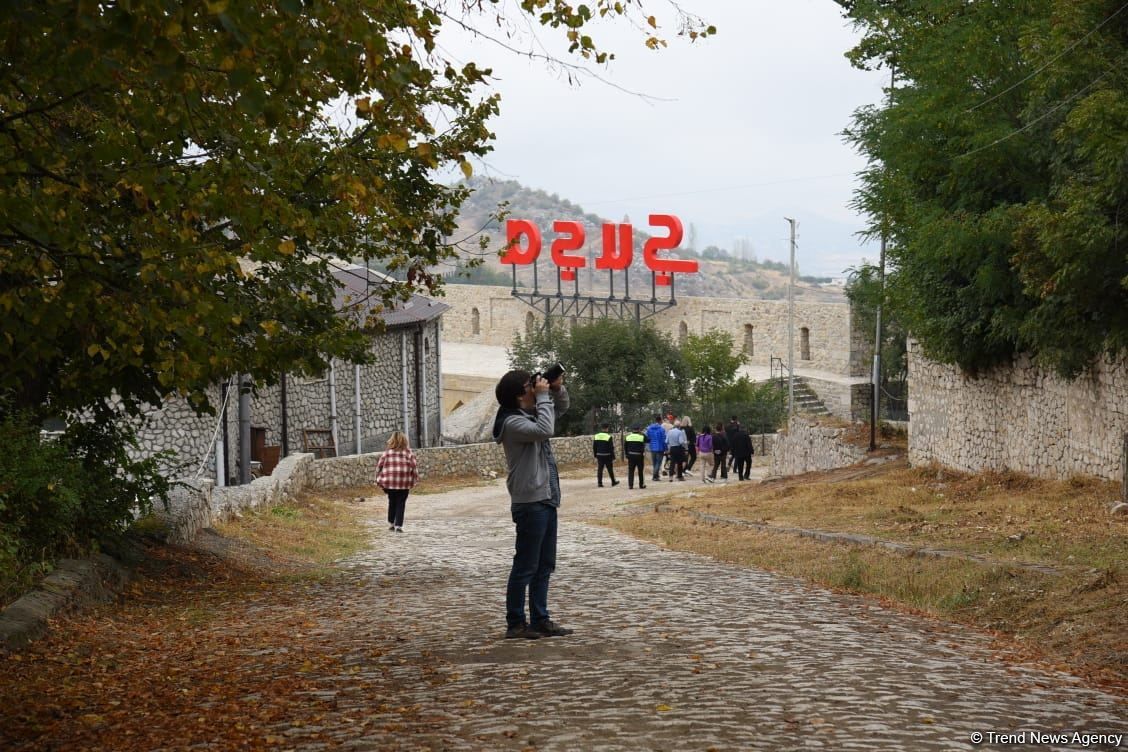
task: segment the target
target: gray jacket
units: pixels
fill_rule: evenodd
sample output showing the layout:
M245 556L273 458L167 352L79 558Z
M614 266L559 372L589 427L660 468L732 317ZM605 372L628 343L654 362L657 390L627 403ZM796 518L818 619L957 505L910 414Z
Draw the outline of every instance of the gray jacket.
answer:
M493 429L494 440L502 445L507 459L507 487L513 504L540 502L547 501L559 505L559 498L553 499L552 478L555 471L555 463L549 440L553 436L556 417L564 414L569 407L570 401L566 388L562 384L558 390L536 395L535 416L521 410L499 409Z

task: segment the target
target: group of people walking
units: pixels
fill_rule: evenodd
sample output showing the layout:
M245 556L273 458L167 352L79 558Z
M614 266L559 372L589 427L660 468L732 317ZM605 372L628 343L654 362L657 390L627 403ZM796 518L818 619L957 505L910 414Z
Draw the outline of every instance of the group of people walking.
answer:
M637 423L622 438L622 450L628 466L628 487L634 490L636 474L639 488L644 488L644 464L646 453L650 454L652 466L651 482L659 482L665 475L669 482L687 480L700 457L702 462L701 481L707 483L715 483L719 471L721 481L727 481L731 469L738 480L749 480L754 446L750 435L734 415L726 425L718 421L713 427L707 423L697 432L690 417L663 416L655 414L652 423L644 429ZM614 476L615 446L610 423L603 423L601 431L593 436L593 454L597 462L597 485L602 488L605 470L612 486L620 484Z

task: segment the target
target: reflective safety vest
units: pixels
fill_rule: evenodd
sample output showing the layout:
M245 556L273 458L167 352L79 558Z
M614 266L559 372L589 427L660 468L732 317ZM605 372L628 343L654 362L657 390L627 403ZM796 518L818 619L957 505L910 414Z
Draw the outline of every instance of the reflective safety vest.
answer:
M624 453L628 456L642 457L645 453L646 441L646 436L637 432L633 432L624 436Z
M605 432L601 432L593 436L593 452L596 457L609 457L614 460L614 446L611 435Z

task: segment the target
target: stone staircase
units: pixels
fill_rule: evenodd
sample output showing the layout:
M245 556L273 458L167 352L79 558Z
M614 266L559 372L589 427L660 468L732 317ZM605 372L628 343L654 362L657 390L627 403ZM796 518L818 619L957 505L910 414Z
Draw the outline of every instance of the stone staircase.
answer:
M831 415L829 410L803 377L797 375L794 381L794 395L796 412L812 415Z

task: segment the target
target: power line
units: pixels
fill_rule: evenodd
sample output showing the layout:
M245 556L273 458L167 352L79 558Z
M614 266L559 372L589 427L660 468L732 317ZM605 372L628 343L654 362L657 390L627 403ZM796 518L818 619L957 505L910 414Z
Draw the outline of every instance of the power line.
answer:
M1014 84L984 101L966 110L967 114L1001 97L1030 80L1077 47L1123 11L1128 8L1127 2L1083 36L1068 47L1028 75Z
M1111 73L1118 69L1114 65L1088 84L1022 127L990 143L955 157L955 159L965 158L997 145L1026 131L1084 94ZM1116 63L1123 61L1128 54L1121 56Z

